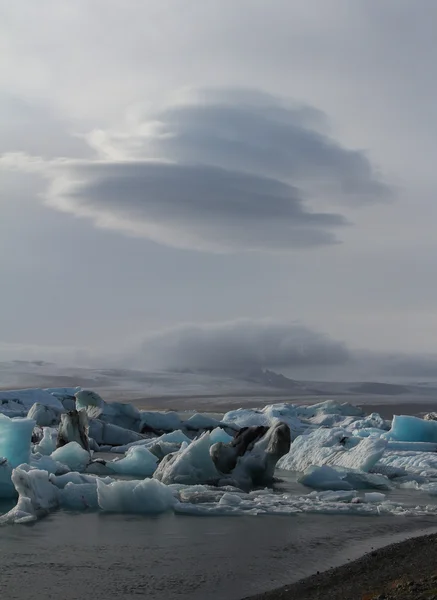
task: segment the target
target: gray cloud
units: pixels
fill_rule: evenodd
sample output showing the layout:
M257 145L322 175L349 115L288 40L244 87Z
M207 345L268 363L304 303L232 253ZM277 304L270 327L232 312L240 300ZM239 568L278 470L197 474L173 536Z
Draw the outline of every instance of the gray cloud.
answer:
M332 244L338 242L333 229L348 223L344 217L332 210L332 196L353 206L358 201L381 201L388 193L388 188L380 181L363 153L345 148L325 134L326 118L320 111L308 106L289 106L272 96L254 91L226 89L202 90L152 116L146 121L136 121L123 131L94 131L88 137L89 142L103 159L92 161L54 161L49 166L52 180L47 203L57 209L91 219L99 226L123 231L171 246L222 252L241 250L286 250Z
M337 214L311 212L305 208L299 190L282 182L261 176L209 166L123 161L125 162L83 163L58 166L49 201L52 207L92 218L98 225L122 230L176 247L201 248L215 251L295 248L335 243L335 238L330 229L346 224L345 218Z
M150 365L167 368L184 368L204 370L242 370L256 368L281 368L297 366L335 365L347 363L349 357L349 352L345 345L318 332L300 325L271 321L240 320L226 323L181 326L146 338L142 345L142 354L136 357L136 361L142 361L143 366Z

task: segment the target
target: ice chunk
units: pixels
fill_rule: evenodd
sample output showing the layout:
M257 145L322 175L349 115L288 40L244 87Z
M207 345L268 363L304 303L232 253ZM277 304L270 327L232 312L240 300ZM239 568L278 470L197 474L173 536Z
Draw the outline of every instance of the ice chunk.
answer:
M92 475L83 474L76 472L71 472L64 475L57 476L51 475L50 480L54 485L60 489L63 489L68 483L77 484L82 484L91 483L96 485L97 478ZM104 478L100 478L104 483L108 484L114 481L111 477L106 477Z
M377 466L384 465L400 470L404 470L410 474L416 474L431 477L437 477L437 453L407 451L401 452L386 451L380 460Z
M37 453L31 455L30 465L34 468L46 471L51 474L60 475L67 473L69 470L67 466L55 460L50 456L44 456Z
M61 507L72 510L98 509L97 480L92 483L83 483L77 484L70 482L59 492L59 502Z
M34 403L30 409L27 415L27 417L34 420L39 427L50 427L55 426L59 424L60 420L61 411L49 406L39 403Z
M170 432L176 430L180 430L182 425L181 419L177 413L172 411L167 412L147 411L140 411L141 421L141 425L140 432Z
M366 416L362 419L356 420L351 424L351 429L356 430L365 429L388 430L390 429L390 422L381 417L379 413L371 413L370 415Z
M155 471L158 461L157 457L146 448L142 446L132 446L127 452L125 457L119 460L107 462L106 465L110 471L123 475L129 475L139 477L151 477Z
M365 493L364 496L364 501L367 502L375 503L382 502L385 500L385 494L380 493L376 492L371 492L369 493Z
M153 477L166 484L175 483L180 483L192 485L218 480L220 476L210 456L210 433L205 433L198 439L194 441L189 445L183 445L177 453L167 455L161 462L155 472Z
M321 466L310 466L298 480L298 482L309 487L322 490L353 490L354 488L351 484L344 480L344 476L336 469L326 465Z
M31 440L33 429L36 423L32 419L22 418L10 418L0 413L0 457L6 458L11 466L15 467L23 463L28 463L30 458Z
M75 393L76 403L76 410L79 411L84 410L86 411L90 408L99 410L93 412L93 417L97 417L103 412L105 405L104 401L99 394L91 390L80 390Z
M187 420L182 423L183 427L188 430L195 430L193 431L202 430L211 430L220 426L221 422L214 418L210 416L203 414L196 413Z
M185 435L180 429L169 433L164 434L158 437L144 438L129 443L121 446L110 447L110 451L114 453L124 453L131 447L139 445L147 447L149 449L156 445L169 444L180 444L184 443L190 444L192 440Z
M67 466L71 471L84 471L90 460L90 455L88 451L83 448L76 442L71 442L59 448L52 453L50 458Z
M58 430L53 428L47 427L43 427L43 438L39 443L34 446L34 451L39 453L43 455L50 455L56 448L56 442L58 434Z
M299 407L285 403L275 404L265 406L262 410L256 409L244 409L242 408L228 412L224 416L222 422L228 426L232 426L238 428L247 427L262 426L269 427L280 422L286 423L289 427L293 439L305 429L305 426L298 417L297 414Z
M103 511L110 512L124 513L153 514L164 512L173 508L176 503L176 500L170 488L155 479L146 479L143 481L117 481L107 485L100 480L97 480L97 485L98 505Z
M94 439L98 445L120 446L144 439L142 435L138 433L98 419L92 419L90 423L89 432L90 437Z
M361 470L367 472L376 464L383 454L387 444L387 440L371 437L362 439L354 437L348 438L349 433L342 429L321 429L313 431L307 435L300 436L292 443L289 453L280 459L277 466L283 469L294 471L303 472L312 465L320 466L326 464ZM353 446L348 448L348 443Z
M218 443L216 442L221 442L226 444L232 441L233 437L226 433L222 428L218 427L213 430L210 434L210 440L211 444Z
M10 522L21 523L35 520L45 515L49 512L57 507L59 503L59 490L49 481L49 474L45 471L30 468L26 465L14 469L12 473L12 481L19 496L17 506L8 513L0 518L0 523L6 523Z
M212 446L210 453L213 458L217 454L217 450L223 449L234 448L237 452L238 457L235 468L232 470L231 475L239 487L249 487L252 485L259 485L270 482L272 480L276 465L279 459L287 453L290 447L290 430L287 424L278 422L268 429L258 440L251 438L251 428L244 430L240 430L235 439L230 443L228 447L220 443ZM249 443L244 450L246 434L248 434L249 439ZM242 444L238 443L240 438L242 439ZM265 428L252 428L256 430Z
M38 403L48 406L50 406L60 411L63 411L63 406L59 399L47 391L40 389L26 389L22 390L12 390L4 391L0 390L0 404L4 401L13 401L24 406L26 413L31 408L33 404Z
M387 438L400 441L419 442L428 442L437 443L437 422L430 420L430 421L411 416L400 415L395 415L392 422L392 426L390 430L387 434Z

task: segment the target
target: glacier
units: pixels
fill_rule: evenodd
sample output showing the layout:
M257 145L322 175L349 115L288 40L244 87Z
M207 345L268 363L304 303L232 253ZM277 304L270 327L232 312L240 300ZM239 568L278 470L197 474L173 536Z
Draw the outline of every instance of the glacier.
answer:
M242 408L219 415L177 413L173 411L141 411L129 404L105 402L98 393L78 387L0 391L0 499L17 499L16 507L0 517L1 524L32 522L55 510L92 510L110 513L155 514L169 512L179 515L295 515L299 514L380 515L435 515L437 490L437 420L397 414L390 422L374 412L368 415L361 409L344 402L330 400L302 406L284 402L268 405L261 409ZM417 496L417 501L399 501L397 494L402 490ZM293 493L283 491L281 480L294 482Z

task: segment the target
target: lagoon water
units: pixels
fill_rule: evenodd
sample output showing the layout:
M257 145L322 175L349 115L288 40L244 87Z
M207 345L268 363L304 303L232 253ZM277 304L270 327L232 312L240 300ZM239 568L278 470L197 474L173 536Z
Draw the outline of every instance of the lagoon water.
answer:
M353 516L304 514L292 516L197 517L169 514L156 517L58 511L31 525L2 527L0 539L0 559L2 566L0 593L9 599L27 600L31 598L74 600L89 598L96 600L120 600L144 597L153 600L179 600L186 597L192 600L240 600L247 596L293 582L305 576L355 558L369 550L437 526L437 517ZM286 480L277 486L280 492L289 491L293 493L309 491L294 482L292 473L278 472ZM396 490L396 497L404 501L423 504L426 497L418 499L418 492ZM427 497L428 504L434 499Z

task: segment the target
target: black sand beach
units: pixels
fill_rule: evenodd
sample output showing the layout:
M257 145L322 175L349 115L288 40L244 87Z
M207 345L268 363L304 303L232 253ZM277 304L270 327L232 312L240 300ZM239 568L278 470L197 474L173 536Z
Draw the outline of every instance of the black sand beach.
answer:
M355 561L313 576L277 590L250 597L250 600L417 600L437 600L437 534L414 538L373 551Z

